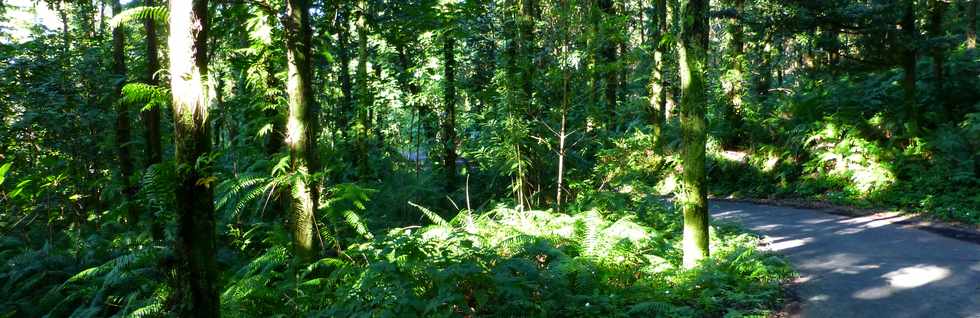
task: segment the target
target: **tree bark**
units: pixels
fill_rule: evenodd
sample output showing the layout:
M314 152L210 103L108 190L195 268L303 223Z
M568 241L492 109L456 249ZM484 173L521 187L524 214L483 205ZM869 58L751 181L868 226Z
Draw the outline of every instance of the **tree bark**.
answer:
M287 0L287 16L283 19L286 31L287 63L287 91L289 110L287 125L286 142L290 152L290 167L293 174L291 210L289 214L289 222L293 232L293 239L296 256L303 262L309 262L316 256L318 248L316 241L315 222L314 214L317 209L319 192L316 184L310 184L309 176L319 171L319 162L317 156L316 137L319 130L318 111L313 101L311 79L312 74L311 61L311 31L309 18L310 0Z
M115 79L113 96L115 100L116 120L116 128L115 135L122 187L122 194L126 201L125 203L128 217L127 221L131 227L138 223L139 216L135 204L135 198L136 190L131 179L133 172L133 168L130 145L131 139L131 126L128 108L122 101L121 90L126 80L125 49L125 32L120 25L112 30L112 54L113 58L112 71ZM113 15L119 15L122 10L119 0L112 0Z
M682 162L683 166L681 192L679 199L684 218L683 241L683 265L688 268L694 267L702 259L709 255L708 239L709 239L705 160L706 138L706 121L707 95L704 75L707 61L709 25L708 14L708 0L688 0L683 8L682 28L678 47L682 92L680 117L682 134Z
M207 120L208 105L206 80L208 63L207 46L209 18L208 17L208 0L171 0L170 5L170 30L169 45L172 101L174 112L175 157L178 168L178 178L176 191L177 233L176 247L179 257L179 284L178 293L179 315L183 317L219 317L219 301L217 283L215 221L212 188L206 160L199 161L210 152L210 141Z
M445 117L443 125L443 141L445 154L444 159L444 163L446 171L446 192L453 192L456 188L456 162L457 158L456 149L455 117L456 107L456 103L455 70L456 66L455 55L455 39L452 31L448 31L443 34L444 74L444 95Z
M668 34L669 30L667 23L667 17L666 12L667 4L666 0L654 0L654 6L655 16L651 19L654 24L650 35L654 50L650 81L650 102L649 111L656 145L662 144L662 131L665 124L666 103L667 99L667 92L665 80L665 54L668 48L664 35Z

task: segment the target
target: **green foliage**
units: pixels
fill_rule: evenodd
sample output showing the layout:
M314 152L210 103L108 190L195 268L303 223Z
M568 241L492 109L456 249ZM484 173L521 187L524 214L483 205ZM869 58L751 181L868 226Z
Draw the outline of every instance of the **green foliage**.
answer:
M113 16L109 23L112 28L116 28L123 24L135 21L142 21L147 19L151 19L156 23L163 25L167 25L169 22L169 9L164 6L155 6L151 7L143 6L139 6L127 9L120 13Z

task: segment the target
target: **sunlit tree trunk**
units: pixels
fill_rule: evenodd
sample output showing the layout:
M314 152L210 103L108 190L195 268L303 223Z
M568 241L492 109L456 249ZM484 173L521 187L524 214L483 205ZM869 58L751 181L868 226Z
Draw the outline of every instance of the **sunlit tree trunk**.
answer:
M172 101L174 117L175 156L178 167L178 178L176 192L177 231L176 248L179 258L178 306L182 317L219 317L216 259L215 215L212 197L213 177L209 176L207 160L200 160L210 152L208 125L207 73L208 0L171 0L170 5L170 26L169 45Z
M115 78L114 92L116 116L115 138L120 171L120 175L123 187L123 196L126 200L126 207L128 215L128 222L131 226L137 224L139 216L134 201L136 191L131 178L133 174L133 168L130 145L131 137L131 126L128 109L121 99L121 89L126 80L125 49L125 32L120 25L112 30L112 54L113 58L112 71ZM118 14L123 10L118 0L113 0L112 5L113 14Z
M709 236L705 162L707 90L705 83L705 69L707 61L709 25L708 14L708 0L688 0L683 7L682 27L678 49L682 90L682 96L680 108L680 118L682 134L682 158L683 172L681 190L679 198L684 220L683 237L683 263L685 267L690 268L709 255L708 240Z
M902 42L901 63L904 73L902 85L904 93L904 110L907 121L907 129L909 134L914 135L918 133L919 125L919 119L916 88L917 74L916 76L917 53L914 44L918 37L915 19L915 0L902 0L903 17L900 23L903 33Z
M142 119L145 127L146 151L146 167L162 162L162 149L160 121L160 108L163 105L155 105L142 113ZM151 85L158 85L157 74L160 68L158 52L158 43L155 23L151 17L144 20L144 27L146 35L146 58L147 64L145 77L146 82ZM154 0L145 0L145 6L154 6Z
M456 186L456 160L457 158L455 145L456 141L455 122L456 102L456 92L455 73L456 69L455 52L455 36L452 31L448 31L443 34L444 76L444 94L445 118L443 124L443 141L445 154L444 161L446 172L446 188L447 192L455 191Z
M310 55L311 51L311 33L309 17L310 0L287 0L287 16L283 19L286 31L287 63L287 92L289 108L286 137L286 143L289 147L291 170L293 174L291 211L288 215L293 234L294 247L297 257L306 262L311 261L316 254L317 248L314 216L317 206L319 193L316 184L310 184L309 175L316 173L319 169L316 147L316 138L318 130L318 112L313 102L311 80L312 72Z

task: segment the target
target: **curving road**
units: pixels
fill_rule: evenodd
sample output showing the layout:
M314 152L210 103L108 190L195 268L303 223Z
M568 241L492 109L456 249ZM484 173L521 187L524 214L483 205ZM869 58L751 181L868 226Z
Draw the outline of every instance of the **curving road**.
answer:
M855 218L824 213L819 211L713 200L709 206L714 219L738 222L748 229L766 237L766 249L783 254L793 263L800 275L793 288L800 302L798 307L789 311L791 317L821 318L864 317L898 318L907 317L957 317L980 318L980 245L908 227L898 223L907 217L894 214L880 214Z

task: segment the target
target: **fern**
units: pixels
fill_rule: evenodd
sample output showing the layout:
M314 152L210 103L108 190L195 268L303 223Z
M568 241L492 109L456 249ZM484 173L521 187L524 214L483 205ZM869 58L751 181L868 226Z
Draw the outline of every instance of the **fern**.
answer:
M133 21L140 21L148 19L151 19L157 23L164 25L169 24L169 9L164 6L140 6L128 9L116 15L109 21L112 28L116 28L125 23Z

